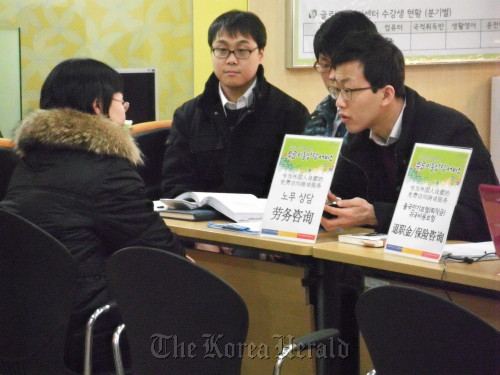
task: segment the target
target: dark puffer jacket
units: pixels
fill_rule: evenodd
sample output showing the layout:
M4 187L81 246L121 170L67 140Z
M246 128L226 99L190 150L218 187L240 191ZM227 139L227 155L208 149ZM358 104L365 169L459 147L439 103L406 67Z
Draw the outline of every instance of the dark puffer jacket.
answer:
M17 213L46 230L66 246L78 264L80 289L70 323L68 343L68 355L76 362L83 360L83 337L85 322L94 310L110 301L104 271L105 260L114 252L125 247L139 245L154 247L183 254L183 250L157 213L153 211L152 202L146 198L144 185L134 167L142 162L140 153L129 132L121 128L107 118L66 109L36 111L23 121L16 134L16 150L22 158L12 176L5 199L1 203L1 207ZM96 338L115 328L119 322L110 317L103 325L102 332L96 332ZM111 343L107 341L95 344L97 350L102 345L107 349ZM73 367L80 367L81 363L71 363Z
M311 115L311 118L306 125L304 132L305 135L313 136L338 137L343 137L346 132L345 124L341 123L333 134L334 125L337 113L337 108L334 100L329 94L318 104L315 110Z

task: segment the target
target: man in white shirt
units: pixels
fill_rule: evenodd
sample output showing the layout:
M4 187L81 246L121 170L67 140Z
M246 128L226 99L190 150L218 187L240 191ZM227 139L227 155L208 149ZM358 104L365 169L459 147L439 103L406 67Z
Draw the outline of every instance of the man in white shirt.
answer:
M305 106L266 81L262 66L266 43L266 30L260 19L254 13L234 10L225 13L216 18L209 28L208 40L212 55L213 74L209 78L201 95L185 103L175 111L163 164L162 183L162 197L171 198L187 191L250 193L262 198L267 197L283 140L285 134L302 134L305 125L309 118L309 112Z
M348 131L341 150L341 156L334 175L329 200L336 200L340 208L325 206L325 210L336 217L329 219L323 218L321 224L326 230L367 225L378 232L387 233L404 179L415 143L422 143L473 148L472 154L448 233L448 240L462 240L476 242L491 240L478 190L479 183L498 185L491 157L473 123L463 114L453 109L427 100L410 88L404 85L405 71L405 62L403 54L391 41L376 33L361 32L348 35L336 49L332 58L335 76L329 93L335 97L340 116ZM337 201L337 196L344 198Z

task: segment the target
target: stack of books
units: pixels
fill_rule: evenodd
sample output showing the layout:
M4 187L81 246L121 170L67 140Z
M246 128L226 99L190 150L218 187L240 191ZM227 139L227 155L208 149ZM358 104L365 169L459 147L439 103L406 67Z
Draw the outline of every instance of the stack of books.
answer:
M194 192L187 192L171 199L161 199L155 202L155 210L159 212L161 217L194 221L204 221L220 219L229 219L238 222L242 221L261 220L264 213L266 203L266 199L262 199L250 194L224 193Z

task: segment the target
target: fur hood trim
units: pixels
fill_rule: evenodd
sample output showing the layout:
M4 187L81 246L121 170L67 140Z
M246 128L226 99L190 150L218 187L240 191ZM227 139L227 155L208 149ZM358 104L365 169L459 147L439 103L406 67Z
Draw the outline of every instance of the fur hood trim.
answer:
M37 110L27 116L16 130L15 137L15 148L17 153L22 156L30 151L28 150L38 144L59 148L63 148L86 151L101 155L115 156L127 159L134 165L143 165L141 153L129 130L121 127L102 115L93 115L70 109L52 109L50 110Z

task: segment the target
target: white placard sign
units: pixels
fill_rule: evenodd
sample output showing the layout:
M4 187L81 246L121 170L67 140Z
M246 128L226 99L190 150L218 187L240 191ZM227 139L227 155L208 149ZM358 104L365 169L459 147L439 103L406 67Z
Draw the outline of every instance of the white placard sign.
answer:
M467 148L449 147L417 143L414 148L411 159L399 197L389 230L385 252L435 262L440 260L446 240L453 213L460 193L472 150Z
M324 206L338 158L342 142L342 138L333 138L293 135L287 135L284 140L268 197L262 223L261 235L267 237L279 237L296 241L314 243L316 240Z

